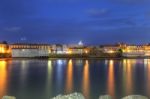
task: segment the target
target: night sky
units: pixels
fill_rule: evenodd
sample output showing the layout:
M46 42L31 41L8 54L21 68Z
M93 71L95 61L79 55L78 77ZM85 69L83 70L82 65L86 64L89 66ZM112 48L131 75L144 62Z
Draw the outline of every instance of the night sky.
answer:
M150 0L0 0L0 41L5 40L9 42L25 42L40 43L38 42L45 43L76 43L81 40L86 44L104 44L120 42L140 44L143 43L150 43Z

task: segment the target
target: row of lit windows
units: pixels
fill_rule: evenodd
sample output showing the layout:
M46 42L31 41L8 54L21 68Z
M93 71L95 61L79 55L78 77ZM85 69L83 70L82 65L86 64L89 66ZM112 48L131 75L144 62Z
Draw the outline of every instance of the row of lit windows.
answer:
M33 48L44 49L48 49L52 47L48 46L41 46L29 45L11 45L11 48Z

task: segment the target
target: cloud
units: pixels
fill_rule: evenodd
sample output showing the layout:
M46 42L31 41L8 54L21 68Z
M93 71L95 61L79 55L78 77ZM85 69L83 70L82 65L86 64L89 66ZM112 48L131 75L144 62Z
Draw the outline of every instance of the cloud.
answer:
M71 2L69 3L79 2L81 0L49 0L47 1L54 2L61 2L59 3L66 2Z
M110 14L110 10L104 8L100 9L92 8L93 9L89 9L87 12L88 15L92 17L100 17L105 16Z
M28 17L32 16L37 15L38 11L39 12L41 11L39 10L41 6L42 5L41 0L36 0L38 1L32 0L0 0L0 18L1 20L10 22L11 21L17 21L25 18ZM44 0L43 1L44 3Z
M141 4L150 3L150 0L108 0L115 3L124 4Z
M5 30L3 31L12 32L16 32L21 30L21 27L7 27L3 29Z
M110 18L106 17L108 18L104 18L94 19L89 21L83 24L86 26L93 29L100 29L98 30L103 29L112 29L116 28L129 27L133 27L137 26L138 23L133 19L135 18L129 17L108 17Z

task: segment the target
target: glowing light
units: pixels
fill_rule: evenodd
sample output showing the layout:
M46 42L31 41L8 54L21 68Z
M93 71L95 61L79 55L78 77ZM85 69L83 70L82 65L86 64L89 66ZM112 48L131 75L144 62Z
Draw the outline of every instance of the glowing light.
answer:
M85 50L85 53L88 54L88 50Z
M116 51L110 50L106 52L110 53L114 53Z
M63 63L63 61L61 60L57 60L57 64L60 65L64 64Z
M0 47L0 53L5 53L5 48L4 47Z
M68 49L67 53L70 54L72 54L72 50L70 49Z
M51 50L48 50L48 53L51 53Z

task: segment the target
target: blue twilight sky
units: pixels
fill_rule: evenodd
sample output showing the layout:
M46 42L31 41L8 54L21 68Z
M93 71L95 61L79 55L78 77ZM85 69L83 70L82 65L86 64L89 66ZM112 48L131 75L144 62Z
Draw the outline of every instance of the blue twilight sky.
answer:
M11 42L29 42L36 43L34 42L51 43L75 43L81 40L87 44L103 44L114 43L119 42L134 43L138 44L150 42L150 0L0 0L0 41L5 40Z

